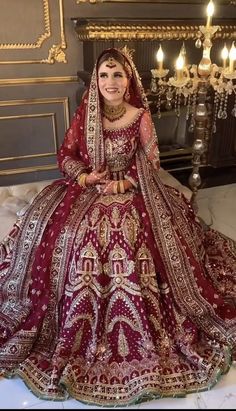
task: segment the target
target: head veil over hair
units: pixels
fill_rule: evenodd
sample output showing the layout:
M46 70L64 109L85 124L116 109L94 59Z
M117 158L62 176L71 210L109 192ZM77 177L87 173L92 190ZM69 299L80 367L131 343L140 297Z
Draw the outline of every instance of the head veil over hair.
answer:
M147 99L142 85L141 80L132 58L131 53L126 46L122 49L114 48L110 48L106 49L101 53L96 62L91 78L91 80L86 100L87 106L85 128L86 141L89 158L92 168L98 168L104 164L104 148L103 133L101 113L101 104L98 83L98 75L97 77L99 63L100 59L107 53L118 53L122 56L129 67L129 81L130 104L131 104L138 108L142 107L149 111Z

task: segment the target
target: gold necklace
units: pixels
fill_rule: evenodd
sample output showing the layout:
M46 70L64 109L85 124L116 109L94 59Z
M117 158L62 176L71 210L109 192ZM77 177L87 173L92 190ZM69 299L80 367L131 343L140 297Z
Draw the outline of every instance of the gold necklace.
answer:
M102 112L103 112L103 115L108 121L113 122L123 117L126 112L126 108L123 102L119 105L115 106L104 104Z

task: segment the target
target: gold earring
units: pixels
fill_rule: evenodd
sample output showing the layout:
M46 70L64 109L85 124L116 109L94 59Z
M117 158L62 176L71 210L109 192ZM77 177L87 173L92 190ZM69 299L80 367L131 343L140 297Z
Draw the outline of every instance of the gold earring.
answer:
M130 98L130 96L129 89L127 88L124 95L124 98L126 102L129 102Z

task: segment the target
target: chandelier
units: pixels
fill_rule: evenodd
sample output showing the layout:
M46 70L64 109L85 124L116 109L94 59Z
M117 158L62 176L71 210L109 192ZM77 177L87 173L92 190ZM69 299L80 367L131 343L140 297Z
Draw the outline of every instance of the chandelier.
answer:
M161 45L160 45L156 55L158 66L151 70L152 77L151 78L150 91L156 97L157 117L161 118L161 106L164 99L166 111L174 108L176 115L179 116L181 105L186 105L186 120L190 119L189 131L196 132L192 149L193 158L192 162L193 168L192 173L189 179L189 183L193 192L193 201L201 182L199 171L199 167L201 163L201 156L206 150L205 134L209 120L206 100L209 92L213 97L213 109L211 131L214 135L216 131L216 125L217 119L221 119L225 120L229 115L236 117L236 74L236 48L233 40L229 51L225 44L221 52L222 66L220 67L212 63L210 55L212 46L212 39L215 33L219 30L219 26L212 25L212 17L214 13L214 2L210 0L207 6L207 18L205 26L199 26L199 34L194 46L203 49L202 56L199 65L191 64L186 64L187 59L185 45L183 44L176 59L174 75L170 76L170 70L164 67L164 52ZM229 114L228 105L228 97L234 94L234 104Z

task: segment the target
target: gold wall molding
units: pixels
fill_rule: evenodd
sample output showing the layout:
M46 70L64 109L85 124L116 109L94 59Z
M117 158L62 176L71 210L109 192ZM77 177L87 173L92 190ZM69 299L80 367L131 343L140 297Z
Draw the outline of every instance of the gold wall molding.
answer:
M35 166L20 168L14 169L0 170L0 176L4 176L13 175L22 174L40 171L45 171L54 170L58 169L58 168L57 164L55 164L50 165Z
M195 39L199 37L199 25L194 24L190 24L183 20L179 21L165 20L160 25L160 21L150 20L140 20L138 19L126 21L118 18L115 22L111 22L107 19L73 19L75 25L75 29L79 40L84 41L93 40L100 40L104 41L109 40L119 41L148 40L184 40ZM231 39L236 39L236 27L235 20L232 20L232 25L230 21L228 24L221 24L220 28L214 37L216 38Z
M0 121L9 120L27 119L32 118L47 118L47 117L51 118L52 124L53 134L53 138L54 150L55 151L51 152L32 154L21 155L12 157L2 157L0 158L0 162L12 161L16 160L37 158L53 156L57 154L57 151L59 147L58 137L56 129L56 114L54 113L34 113L32 114L13 115L9 116L0 116Z
M50 18L49 11L49 5L48 0L42 0L43 4L44 25L44 33L40 34L36 41L35 42L27 43L1 43L0 46L0 50L11 49L31 49L40 48L45 40L51 36Z
M24 84L25 85L38 84L42 84L63 83L74 82L78 83L78 77L74 76L62 76L60 77L45 77L25 78L20 78L4 79L0 79L0 86L16 86Z
M78 4L85 3L93 4L106 3L142 3L147 4L151 3L162 4L205 4L205 0L154 0L76 0L77 5ZM235 0L219 0L217 4L230 4L234 5L236 4Z
M37 153L27 154L27 151L18 156L13 153L13 156L0 157L0 164L3 164L9 161L13 161L22 160L21 161L39 158L43 159L56 156L59 146L59 139L57 132L58 123L56 120L56 114L57 110L56 108L47 112L45 109L45 105L50 104L60 104L60 117L62 111L64 133L68 128L70 123L69 114L69 97L51 97L49 98L21 99L15 100L5 100L0 101L0 107L4 108L9 107L10 115L4 112L2 114L0 118L1 121L8 120L12 120L36 118L51 118L53 133L53 147L46 152L47 148L44 153ZM0 170L0 176L14 175L15 174L30 173L36 171L46 171L59 169L56 161L54 164L36 165L30 165L25 167L7 168ZM28 106L33 106L36 105L43 105L44 109L39 112L26 114L21 111L18 115L16 111L13 115L13 107L17 106L21 107Z
M66 63L66 57L65 53L62 48L62 45L60 44L58 45L53 45L49 50L48 57L45 59L43 59L39 62L42 63L46 63L53 64L56 62L61 62Z
M43 0L44 18L45 32L41 34L35 43L30 43L22 44L18 43L12 44L0 44L0 51L8 49L14 50L19 49L22 51L25 49L36 49L41 48L44 41L50 37L52 37L52 30L50 24L52 17L50 13L50 4L55 2L58 6L59 20L59 24L60 38L58 43L50 45L45 58L37 59L8 60L1 60L0 63L1 65L10 64L54 64L55 62L62 63L67 63L66 57L65 50L67 46L65 37L64 20L64 15L63 0ZM53 4L51 4L52 11L54 11Z
M54 103L63 104L64 121L65 127L65 132L67 128L68 129L70 123L69 112L69 98L67 97L52 97L48 98L43 98L29 99L9 100L5 100L0 101L0 107L13 106L22 106L26 105L43 104L50 104Z

